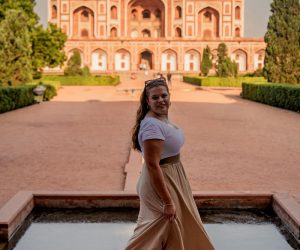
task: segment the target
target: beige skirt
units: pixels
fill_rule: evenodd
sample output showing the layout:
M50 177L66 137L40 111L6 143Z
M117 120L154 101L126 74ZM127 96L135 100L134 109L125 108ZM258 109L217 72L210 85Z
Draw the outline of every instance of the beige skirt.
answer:
M162 201L152 185L148 171L148 168L144 164L137 186L137 190L140 200L140 208L136 227L133 235L128 242L125 250L215 250L204 228L193 197L191 189L181 162L169 163L161 165L166 184L176 208L176 218L172 223L163 216L163 205Z

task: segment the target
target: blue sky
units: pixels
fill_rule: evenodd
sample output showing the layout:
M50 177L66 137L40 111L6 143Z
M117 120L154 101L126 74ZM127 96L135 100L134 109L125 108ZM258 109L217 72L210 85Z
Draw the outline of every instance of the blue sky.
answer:
M245 0L245 37L261 37L265 34L267 26L268 19L270 15L270 5L273 0ZM41 23L46 24L47 22L47 0L36 0L37 3L36 8L37 13L39 14Z

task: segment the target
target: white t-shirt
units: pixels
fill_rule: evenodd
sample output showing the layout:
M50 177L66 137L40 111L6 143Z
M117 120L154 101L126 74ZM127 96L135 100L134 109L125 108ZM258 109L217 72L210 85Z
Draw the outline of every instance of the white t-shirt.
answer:
M151 139L159 139L164 141L163 149L161 155L160 159L162 159L173 156L179 154L180 150L184 143L184 136L182 130L171 125L156 118L152 117L145 117L141 122L138 137L139 143L141 147L142 154L144 155L144 148L143 141Z

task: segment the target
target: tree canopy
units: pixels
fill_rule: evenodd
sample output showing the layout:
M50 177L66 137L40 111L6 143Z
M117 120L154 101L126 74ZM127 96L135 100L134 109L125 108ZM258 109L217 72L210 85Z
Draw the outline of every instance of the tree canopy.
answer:
M0 0L0 23L5 17L5 12L10 9L20 10L24 12L24 13L27 17L27 21L23 24L27 24L29 29L33 28L34 26L38 24L39 19L38 15L34 12L34 8L36 4L35 0Z
M60 28L53 24L49 24L45 30L41 25L38 24L39 19L38 15L34 12L35 0L0 0L0 24L5 23L9 20L12 22L10 10L18 11L18 13L22 12L22 22L19 32L24 32L24 37L21 40L25 42L25 36L29 36L29 43L30 45L28 50L31 54L29 59L31 66L27 73L31 76L33 72L33 76L39 75L44 67L54 67L62 65L66 58L63 50L67 37ZM11 54L16 52L19 47L13 47L11 43L11 46L7 47L5 52L4 47L0 47L1 53L4 54ZM2 31L8 34L0 34L2 38L11 36L12 35L9 30L4 28ZM20 23L19 20L15 19L16 25ZM22 78L24 83L27 78ZM16 84L16 81L12 80L12 83ZM8 65L6 66L3 63L3 67L8 67ZM5 69L8 71L11 69Z
M80 53L78 50L75 50L70 58L67 63L67 67L65 68L64 73L65 75L70 76L83 75L83 72L81 66L82 63Z
M0 85L14 85L26 82L31 80L31 48L30 37L28 29L24 23L26 23L27 19L23 12L19 10L8 10L4 13L6 17L0 24Z
M37 26L31 36L32 42L32 66L34 72L41 72L43 68L47 66L50 67L56 67L62 65L66 59L65 53L63 51L64 46L67 39L66 34L62 32L60 28L53 24L49 23L47 28L43 29L41 25Z
M269 19L267 32L265 36L265 42L267 43L264 72L269 82L286 83L300 83L300 7L299 0L274 0L271 6L271 10L272 14Z
M212 67L212 56L211 51L209 46L207 44L207 47L203 49L203 55L201 65L201 71L204 76L207 76L209 72Z
M217 62L217 68L216 70L217 76L222 77L236 77L238 72L237 66L238 65L227 56L228 52L227 47L225 43L220 43L217 50L218 61Z

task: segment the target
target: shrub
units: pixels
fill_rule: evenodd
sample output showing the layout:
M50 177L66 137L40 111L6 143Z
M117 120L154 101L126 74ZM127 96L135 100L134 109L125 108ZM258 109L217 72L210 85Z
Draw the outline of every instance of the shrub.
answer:
M54 76L47 75L49 76L43 76L42 81L43 82L45 83L58 82L62 85L67 86L83 86L87 85L94 86L99 86L116 85L120 83L120 75L112 76L103 75L91 76Z
M27 85L23 86L9 87L0 87L0 113L3 113L12 110L20 108L26 106L31 105L35 103L34 98L33 89L36 87L33 85L25 86Z
M217 50L218 61L217 64L216 73L218 77L236 77L238 72L238 69L237 64L228 57L228 51L227 47L225 43L220 43Z
M67 66L64 71L64 75L69 76L74 76L83 75L83 71L81 67L81 59L80 52L77 50L75 50L73 54L70 58L67 63Z
M57 95L57 88L56 90L55 86L48 84L44 84L45 87L46 85L46 90L44 94L43 99L44 101L48 101L52 99L53 97Z
M85 76L91 76L90 70L88 66L84 66L82 70L82 75Z
M207 47L203 49L203 55L201 63L201 73L205 76L207 76L209 72L212 67L212 56L211 51L209 46L207 44Z
M247 77L264 77L264 73L263 69L258 69L253 72L247 73L240 76Z
M183 81L188 83L192 83L190 84L201 86L202 84L202 79L204 79L198 76L183 76Z
M209 86L214 87L212 86L225 87L241 87L242 83L245 82L267 82L265 81L267 80L262 77L246 77L228 78L214 77L210 76L208 77L190 76L184 76L183 79L184 82L196 84L198 85L200 84L197 84L197 81L201 81L201 82L200 86ZM186 80L187 77L190 78L194 78L198 80ZM191 81L195 81L194 83Z
M241 95L243 98L270 105L299 112L300 112L300 85L277 84L267 83L263 84L249 83L242 83L242 91Z

